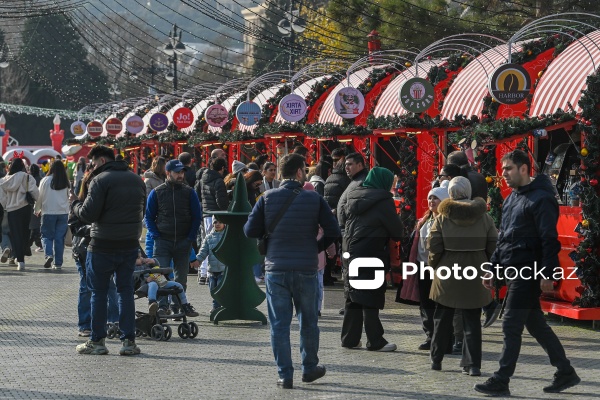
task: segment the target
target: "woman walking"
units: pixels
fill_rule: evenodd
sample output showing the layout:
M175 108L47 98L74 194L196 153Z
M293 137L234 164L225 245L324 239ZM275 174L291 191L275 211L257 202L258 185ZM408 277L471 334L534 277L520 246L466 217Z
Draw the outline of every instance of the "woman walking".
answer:
M35 214L35 210L33 210L29 226L30 231L30 235L29 246L30 247L34 244L37 246L36 251L38 252L43 251L43 246L41 240L41 218ZM35 179L36 186L39 188L42 179L40 167L36 164L32 164L29 168L30 177Z
M44 268L52 268L59 271L63 265L64 241L68 226L69 203L68 198L69 182L64 165L61 161L54 161L51 166L47 176L43 178L40 184L39 197L35 205L35 210L37 215L42 217L41 226L42 241L45 254L45 261Z
M385 168L374 167L368 174L363 183L349 193L346 207L347 215L342 245L342 251L349 254L349 258L344 258L344 267L348 268L351 261L356 258L373 257L382 261L385 271L389 271L390 266L389 257L390 252L388 246L390 238L396 241L402 239L403 225L397 213L390 190L394 179L393 173ZM387 283L384 281L378 289L357 289L349 284L349 275L346 274L344 283L348 289L346 298L341 338L343 348L358 348L362 346L361 339L363 324L367 338L366 349L373 351L387 352L396 350L397 346L383 338L384 330L379 317L379 310L384 308ZM373 271L360 268L356 280L373 279Z
M24 256L31 256L31 249L29 246L29 223L31 218L32 206L27 199L27 192L30 193L33 200L37 200L39 192L34 180L26 171L26 167L22 158L14 158L11 162L8 174L0 184L4 190L6 196L4 208L8 215L8 220L11 238L12 250L12 255L16 258L17 264L17 270L23 271L25 268Z
M461 365L464 374L478 377L481 373L482 343L481 308L491 302L491 294L482 284L483 266L489 259L495 249L498 236L493 220L487 212L487 203L481 198L471 199L471 186L469 180L463 177L456 177L451 180L448 188L449 198L439 204L438 209L439 214L431 228L427 243L429 265L436 270L430 294L430 298L437 303L434 315L434 330L431 345L431 369L441 371L444 354L451 340L454 309L462 309L464 337ZM453 271L445 279L440 279L439 268L448 268ZM475 276L468 277L474 268Z

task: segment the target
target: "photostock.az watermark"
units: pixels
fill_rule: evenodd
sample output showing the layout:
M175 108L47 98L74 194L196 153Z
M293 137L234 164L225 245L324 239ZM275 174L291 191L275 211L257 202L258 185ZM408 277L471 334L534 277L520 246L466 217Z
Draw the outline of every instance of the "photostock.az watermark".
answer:
M385 282L385 277L384 264L381 259L373 257L364 257L362 258L356 258L350 261L348 269L349 279L349 283L352 288L359 290L371 290L380 288ZM360 279L351 279L359 276L359 269L362 268L375 269L374 274L374 278L370 280ZM342 256L346 259L350 259L350 254L346 251Z

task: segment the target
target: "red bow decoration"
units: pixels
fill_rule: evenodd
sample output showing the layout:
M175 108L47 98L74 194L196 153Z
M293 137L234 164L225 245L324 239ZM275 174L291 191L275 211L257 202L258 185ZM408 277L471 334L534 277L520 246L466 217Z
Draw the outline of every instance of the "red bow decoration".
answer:
M22 151L19 153L18 151L14 151L13 153L13 157L15 158L19 158L23 159L25 158L24 155L24 151Z

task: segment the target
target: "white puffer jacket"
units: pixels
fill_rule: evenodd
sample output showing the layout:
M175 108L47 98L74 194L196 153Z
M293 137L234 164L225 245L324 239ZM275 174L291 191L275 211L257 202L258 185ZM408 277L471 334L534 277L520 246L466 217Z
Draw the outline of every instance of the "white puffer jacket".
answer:
M0 190L0 202L8 213L9 212L17 210L28 205L26 198L26 193L28 190L36 201L39 195L39 193L35 179L26 173L21 171L11 175L5 176L0 182L0 186L3 190ZM29 176L29 182L27 188L27 177Z

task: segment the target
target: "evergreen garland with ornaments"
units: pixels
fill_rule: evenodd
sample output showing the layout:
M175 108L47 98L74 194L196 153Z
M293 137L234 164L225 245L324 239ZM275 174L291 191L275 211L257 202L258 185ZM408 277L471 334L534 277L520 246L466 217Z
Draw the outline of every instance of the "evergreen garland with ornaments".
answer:
M409 238L416 224L416 195L417 191L418 163L417 157L416 144L412 139L407 137L403 138L398 138L398 147L396 151L398 158L396 162L398 168L396 185L395 187L396 197L399 203L398 212L403 223L404 237ZM401 246L403 258L407 259L412 243L407 240L402 242Z
M581 117L578 124L578 128L583 135L582 147L580 151L581 162L579 169L581 193L579 193L582 218L578 231L582 240L577 248L571 255L576 265L576 273L582 284L577 290L580 296L575 299L573 304L582 307L600 307L600 187L598 183L600 179L600 133L598 129L600 122L600 68L586 79L587 89L583 91L579 104L582 109Z

